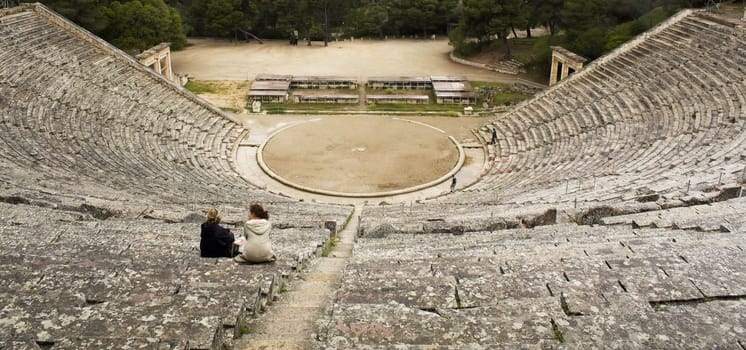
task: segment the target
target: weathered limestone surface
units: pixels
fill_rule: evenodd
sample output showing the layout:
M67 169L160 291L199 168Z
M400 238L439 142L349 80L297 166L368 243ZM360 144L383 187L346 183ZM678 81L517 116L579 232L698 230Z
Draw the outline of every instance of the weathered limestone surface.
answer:
M685 13L675 19L503 115L497 116L478 132L485 141L495 128L499 143L487 146L490 162L480 181L457 193L409 206L366 208L361 239L327 313L318 319L319 348L606 348L743 348L746 344L746 250L743 200L661 211L667 208L707 203L732 197L738 186L719 186L742 182L746 160L746 70L746 34L741 27L702 13ZM252 187L233 170L233 152L248 130L223 113L144 68L124 54L38 5L28 5L0 12L0 210L0 348L26 349L133 348L172 349L218 349L240 335L249 318L268 307L291 273L310 260L329 234L321 227L326 220L342 224L351 208L299 202ZM266 203L274 223L273 240L280 260L271 265L239 266L227 259L199 259L197 225L206 206L219 205L226 223L238 232L249 202ZM571 222L587 222L597 226L579 226Z
M222 209L238 213L232 221L245 219L247 203L254 201L277 206L284 212L294 212L286 204L301 207L296 201L255 188L239 176L233 169L233 152L248 132L239 122L143 66L127 55L38 4L33 4L0 11L0 104L0 201L38 205L78 211L96 217L150 217L179 222L192 212L220 203ZM320 212L334 214L318 220L334 220L348 212L350 208L332 207ZM309 204L308 212L324 206Z
M696 229L634 227L630 225L579 226L574 224L557 224L527 228L457 234L412 234L390 233L384 237L360 239L353 258L347 268L331 309L317 322L320 336L319 348L483 348L619 348L740 348L746 332L746 230L700 232ZM688 220L712 221L731 220L734 214L722 208L740 208L744 200L735 199L719 203L657 212L661 218L686 208ZM609 217L610 222L627 222L624 217Z
M704 206L695 206L676 208L668 210L640 213L606 218L602 220L606 224L630 224L640 227L674 227L684 229L694 229L705 232L712 231L742 231L746 226L746 197L721 202L717 202Z
M743 132L746 121L745 56L746 32L742 22L732 21L702 12L683 12L670 21L588 65L581 71L503 114L498 115L476 132L488 143L493 129L497 131L498 143L487 146L489 163L478 182L466 189L439 199L438 202L470 204L491 203L539 204L554 203L572 206L576 200L580 203L616 203L648 198L654 193L662 198L683 197L718 185L718 181L727 184L742 182L746 163L746 139Z
M229 259L199 258L199 226L194 224L169 223L143 219L90 220L76 213L32 206L0 203L0 298L0 345L5 344L10 348L35 348L36 343L56 349L92 348L218 349L240 335L242 330L255 314L265 309L293 273L315 256L329 235L321 227L276 229L272 233L273 243L278 259L275 263L260 265L239 265Z

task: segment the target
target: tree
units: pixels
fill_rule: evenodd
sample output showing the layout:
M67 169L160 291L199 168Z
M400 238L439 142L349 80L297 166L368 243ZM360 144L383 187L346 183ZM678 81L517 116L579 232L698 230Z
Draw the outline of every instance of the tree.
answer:
M608 11L606 0L565 0L565 7L562 13L563 21L567 34L567 41L569 49L587 57L598 57L603 52L605 41L606 31L615 24L609 20L607 15Z
M552 36L557 34L561 21L561 13L564 7L564 0L527 0L527 5L529 13L527 21L527 36L531 37L530 29L539 25L544 25L548 27Z
M505 56L511 59L512 55L508 41L509 33L517 27L522 28L526 26L528 22L528 8L523 0L464 0L462 19L460 25L464 27L464 35L468 37L474 37L481 41L492 40L492 37L496 37L502 41L507 50Z
M244 30L251 27L251 22L242 8L243 2L240 0L206 0L193 2L190 11L193 25L196 32L201 35L220 37L236 37L238 30Z
M169 6L162 0L107 1L103 0L48 0L44 2L57 12L125 51L138 52L163 42L171 42L174 49L185 47L186 37L179 12Z
M128 51L141 51L151 47L161 42L171 42L174 49L178 49L186 45L186 37L183 30L181 18L176 10L167 6L162 0L135 0L122 3L115 1L110 6L102 9L109 21L109 25L102 33L102 37L116 46Z
M449 10L449 4L454 4L453 1L433 0L388 0L384 2L388 12L389 21L386 25L386 32L396 35L418 35L427 36L429 33L436 32L438 28L446 28L447 18L441 12Z
M349 11L345 17L345 29L347 34L357 37L369 36L378 37L383 37L383 29L386 22L388 22L388 14L385 8L376 4L372 4L364 7L356 8Z
M109 24L109 18L105 16L102 10L108 5L108 1L86 0L43 0L42 2L58 13L83 27L97 35L107 28Z

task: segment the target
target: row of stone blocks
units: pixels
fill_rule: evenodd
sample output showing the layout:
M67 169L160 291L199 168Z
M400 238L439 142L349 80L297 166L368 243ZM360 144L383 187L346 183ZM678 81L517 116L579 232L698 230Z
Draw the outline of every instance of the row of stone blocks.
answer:
M344 272L343 280L326 315L318 320L319 348L436 348L559 349L596 348L626 349L649 348L739 348L746 344L746 245L743 213L746 208L746 199L736 199L707 205L658 212L660 217L680 217L684 209L687 222L701 221L707 225L683 225L679 228L654 228L625 225L630 219L607 218L618 225L581 226L574 224L562 224L488 232L469 232L461 234L407 234L393 233L380 237L359 239L354 257ZM709 231L717 221L723 226Z
M61 26L32 8L0 17L0 55L4 63L0 68L1 151L0 158L5 166L11 167L18 174L5 180L23 187L45 191L45 186L57 186L54 191L93 195L100 193L78 187L75 182L89 180L121 192L111 195L116 198L123 192L138 193L131 200L172 202L214 202L217 197L230 202L244 202L250 196L257 201L275 201L275 197L253 188L236 174L232 166L232 151L247 132L239 125L192 99L184 97L186 93L139 67L134 67L129 60L81 38L86 36ZM162 198L164 193L171 193L175 198Z
M663 183L674 178L679 187L687 178L718 178L722 167L744 168L746 140L742 131L746 118L746 88L743 84L746 74L742 67L746 61L746 30L712 22L702 15L695 13L600 64L590 66L583 72L534 99L495 119L481 130L483 140L490 140L492 128L497 130L499 142L488 148L493 165L481 180L471 189L475 192L497 190L506 199L551 201L567 179L594 182L593 191L579 190L579 196L589 198L622 196L629 192L627 179L616 181L620 176L633 175L638 178L637 186L660 187L671 186ZM489 193L468 195L463 201L479 200L480 195L490 197ZM726 172L726 177L730 180L740 174L735 170Z
M661 209L680 208L684 210L691 206L706 204L715 204L727 200L744 198L744 186L740 184L716 186L700 191L691 190L687 195L682 193L671 196L654 192L647 192L625 200L620 199L600 202L513 203L496 202L487 204L478 202L462 203L446 201L392 205L364 206L358 233L365 237L378 237L393 233L448 233L461 234L465 232L494 231L517 228L532 228L538 226L567 223L602 224L605 217L627 215L639 215L639 226L650 226L649 220L657 216ZM697 224L701 224L709 230L710 226L698 221ZM688 228L692 228L692 224L684 224Z
M232 340L247 332L250 318L265 310L293 274L318 254L328 235L319 223L313 226L278 229L272 231L273 247L279 259L274 263L262 265L240 265L227 258L199 258L199 225L171 223L142 219L124 219L92 220L78 212L0 203L0 280L4 281L0 289L0 348L67 349L82 348L221 349L231 346Z

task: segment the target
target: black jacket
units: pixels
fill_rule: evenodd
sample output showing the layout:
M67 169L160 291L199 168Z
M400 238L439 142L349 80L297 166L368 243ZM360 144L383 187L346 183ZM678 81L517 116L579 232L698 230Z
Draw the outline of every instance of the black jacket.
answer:
M217 223L206 222L201 225L200 255L203 257L231 257L233 248L234 236L229 230L222 227Z

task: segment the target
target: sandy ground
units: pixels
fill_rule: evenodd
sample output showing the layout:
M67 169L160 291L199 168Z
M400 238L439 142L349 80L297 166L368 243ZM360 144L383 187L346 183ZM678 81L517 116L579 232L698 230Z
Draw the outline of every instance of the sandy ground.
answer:
M741 4L737 3L725 4L721 4L720 7L721 14L731 18L736 19L746 18L745 7L746 2Z
M198 95L216 106L222 108L228 108L238 110L242 110L247 107L248 102L247 93L250 87L250 82L244 81L204 81L215 89L215 93L205 93Z
M257 74L324 75L351 76L362 79L372 76L417 76L440 75L462 75L471 80L511 82L515 80L514 76L496 73L451 62L448 56L451 49L446 40L365 40L331 42L327 48L321 43L316 42L310 47L304 45L292 46L283 41L271 41L264 44L239 42L210 39L189 39L190 46L183 50L171 53L174 71L178 73L186 73L198 80L253 80Z
M263 152L264 160L269 167L285 179L301 185L321 190L351 193L382 192L407 188L438 179L448 173L455 165L458 159L457 149L444 132L420 124L389 117L374 116L356 117L335 117L317 118L284 130L269 140Z
M301 126L289 129L271 143L263 155L269 165L284 178L314 188L340 192L377 192L414 186L446 175L456 161L457 152L447 136L452 136L462 143L469 145L465 166L457 175L460 187L477 180L485 158L470 131L484 125L487 119L468 117L403 117L433 126L444 131L445 135L423 126L392 120L391 116L345 116L253 115L240 113L236 115L251 132L241 148L237 159L239 171L250 182L274 192L282 192L297 198L317 199L314 195L289 189L267 177L256 165L255 150L274 132L289 125L319 119L315 128ZM511 82L514 77L453 63L447 58L450 48L445 40L403 40L336 42L325 48L318 43L311 47L303 46L291 47L284 42L254 43L234 43L209 39L191 39L192 46L172 54L175 72L187 73L197 80L210 80L216 89L215 93L201 96L219 107L237 108L245 103L246 81L261 73L301 75L347 75L363 79L370 76L462 75L472 80ZM447 193L449 184L445 182L433 188L394 198L406 201ZM321 197L322 201L335 201Z
M298 122L308 121L319 118L330 118L336 120L344 118L363 118L378 121L380 125L374 125L372 130L389 130L391 127L388 122L391 117L383 116L362 116L358 115L342 116L318 116L282 115L250 115L242 114L235 116L240 120L251 130L250 139L250 143L258 144L263 142L269 135L282 128ZM435 127L444 131L449 135L462 142L469 142L469 140L474 138L472 130L480 127L486 124L487 119L482 117L438 117L416 116L400 116L397 118L421 122Z
M291 189L272 179L259 168L256 161L256 150L270 135L285 127L318 119L329 119L335 122L341 120L367 120L367 130L359 130L355 133L366 133L368 138L384 135L380 130L395 134L404 124L400 122L392 122L390 116L372 116L350 115L346 116L250 115L239 115L245 126L251 130L249 138L243 142L237 156L237 169L242 176L255 185L275 193L282 193L292 197L321 202L346 204L367 202L369 199L356 199L318 195ZM356 148L358 141L349 139L345 146L339 146L340 151L334 158L323 154L315 156L293 144L278 149L288 149L299 152L303 162L307 162L311 165L325 159L331 162L301 174L307 178L302 180L310 187L321 188L332 182L336 183L330 189L336 191L346 187L351 191L364 191L369 185L364 182L351 180L347 172L355 170L359 164L352 167L345 164L347 156L344 150ZM464 147L477 145L471 130L485 125L485 119L476 117L431 117L410 116L398 118L424 123L442 130L448 135L454 136ZM395 157L386 157L386 167L393 169L396 176L404 174L421 178L423 182L431 176L446 174L440 170L431 170L427 158L434 156L425 152L419 152L418 156L423 158L423 166L411 167L408 161L399 160ZM465 148L466 157L464 167L458 172L458 188L471 184L478 179L483 167L484 155L480 148ZM390 203L409 202L448 193L449 181L447 180L432 188L404 195L393 196L377 199L372 202L385 201ZM408 147L408 136L390 141L392 146L402 148ZM393 177L389 174L382 174L380 179L371 179L370 183L374 186ZM348 129L342 124L328 126L339 133L346 133ZM289 159L279 166L292 168L296 165L297 159ZM378 166L378 162L368 162L365 166L369 168ZM283 173L283 177L293 176L279 169ZM398 148L393 153L399 152Z

